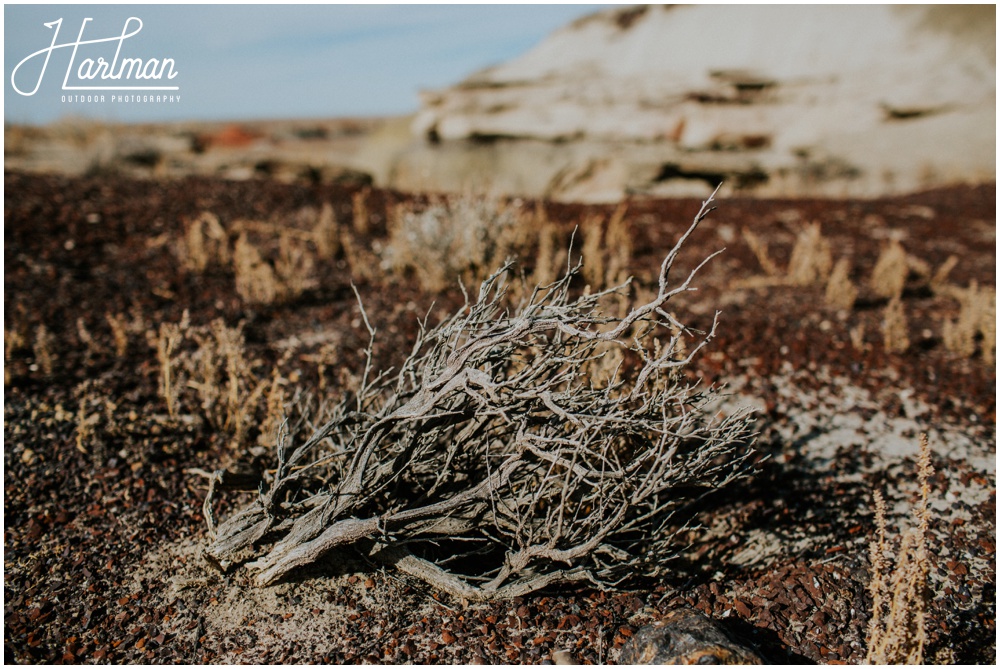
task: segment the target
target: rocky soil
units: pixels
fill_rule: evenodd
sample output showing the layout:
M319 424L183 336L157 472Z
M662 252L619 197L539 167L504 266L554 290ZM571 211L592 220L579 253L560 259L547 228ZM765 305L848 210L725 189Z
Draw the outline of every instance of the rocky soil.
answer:
M890 238L933 269L957 256L948 284L996 287L995 186L961 187L869 201L724 199L683 251L686 267L723 246L728 249L700 275L698 291L676 305L695 327L707 325L717 307L723 312L719 336L695 363L693 374L730 386L728 402L756 406L761 458L755 478L706 499L690 511L705 529L693 533L667 577L605 592L586 587L561 588L491 605L455 601L350 552L334 554L275 588L255 589L244 569L223 575L201 556L208 539L202 507L207 485L200 473L274 456L269 450L238 447L194 411L171 420L159 392L155 334L160 324L179 322L186 310L193 325L243 322L248 352L301 388L335 393L340 370L360 370L366 334L351 287L352 279L381 338L376 357L386 365L407 348L419 314L438 318L462 302L458 288L427 295L408 277L379 269L353 274L345 256L315 267L316 283L292 302L276 306L249 305L235 292L233 272L218 267L199 274L183 269L177 250L186 222L209 210L226 226L239 219L290 221L301 208L330 203L339 222L350 221L355 185L204 178L134 180L116 175L61 177L5 172L4 267L4 637L6 662L131 663L326 662L541 663L565 649L580 663L614 663L624 642L642 626L680 607L697 607L773 663L856 663L863 659L870 606L868 544L873 535L871 492L885 491L893 530L912 524L918 437L928 433L933 459L928 661L995 663L996 364L984 362L979 338L970 356L949 351L944 344L945 321L960 316L959 301L912 275L902 297L910 343L904 353L887 352L881 329L887 305L867 283L877 259ZM851 310L827 307L822 285L797 287L753 284L762 268L740 233L746 227L767 244L775 264L785 267L798 232L818 221L837 258L849 257L860 296ZM641 283L655 273L662 255L698 209L699 201L635 200L626 213L634 247L631 269ZM391 207L414 196L376 189L369 197L371 226L357 241L377 264ZM548 216L567 233L590 214L611 209L548 203ZM315 363L322 344L335 341L336 358L323 369ZM215 511L225 516L242 498L234 492ZM125 324L122 350L107 314Z

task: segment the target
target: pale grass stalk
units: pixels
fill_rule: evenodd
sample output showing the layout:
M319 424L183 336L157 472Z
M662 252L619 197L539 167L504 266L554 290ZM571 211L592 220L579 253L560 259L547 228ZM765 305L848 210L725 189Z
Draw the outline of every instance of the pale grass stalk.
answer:
M328 202L324 202L318 215L312 231L312 236L317 250L317 254L320 258L329 260L335 258L341 249L340 238L340 229L332 205Z
M177 371L174 361L173 356L183 339L183 331L181 325L164 323L160 325L157 341L157 357L160 369L160 393L166 402L168 415L172 418L177 417L178 401L180 386L177 378Z
M533 272L530 281L533 285L546 286L554 282L559 274L558 247L559 232L555 225L546 221L539 230L538 237L538 245Z
M770 257L768 250L767 244L745 226L742 230L742 235L764 272L769 277L778 277L783 274L777 265Z
M849 335L853 349L857 351L863 351L867 349L865 338L866 329L864 323L859 323L849 330Z
M370 231L371 213L368 203L370 195L370 189L365 188L352 194L352 226L355 233L363 236L368 235Z
M812 223L805 226L798 236L792 250L787 273L788 283L795 286L804 286L825 282L829 275L833 264L830 242L822 235L820 223Z
M936 295L946 293L949 289L948 278L952 270L957 266L959 259L957 255L950 255L933 274L929 282L929 286L932 292Z
M600 290L604 288L606 275L605 266L605 257L603 241L603 219L599 216L590 216L581 227L583 242L581 252L583 264L583 277L594 290Z
M996 325L995 288L980 288L974 279L967 289L953 289L952 294L960 302L960 311L956 320L944 319L942 337L946 349L962 357L971 357L976 353L976 337L982 338L982 357L988 364L992 364L995 356L995 329Z
M111 329L115 352L118 358L125 358L127 354L129 342L127 325L124 314L116 314L106 313L105 317Z
M858 296L858 290L850 278L850 261L843 257L835 265L828 280L825 293L826 302L831 306L838 309L851 310Z
M180 250L181 260L186 268L195 272L202 272L211 264L227 265L230 257L227 233L214 213L205 211L186 225L184 236L181 241Z
M890 300L884 311L882 329L884 347L887 352L894 353L901 353L906 351L910 345L908 321L901 298L897 296Z
M934 473L927 436L921 435L918 465L918 478L920 489L920 498L912 516L917 524L903 533L895 560L891 560L891 553L887 536L888 522L885 503L879 490L874 492L876 537L869 545L871 572L869 590L872 600L872 615L868 624L866 662L870 664L905 664L918 665L924 663L924 649L927 643L926 614L933 597L929 587L930 557L928 542L930 538L930 480Z
M265 262L259 250L249 240L244 232L237 240L233 256L233 266L237 293L247 302L268 305L276 302L281 295L281 289L272 267Z
M43 373L47 375L51 375L53 371L56 359L53 349L54 339L44 324L40 324L36 330L33 346L33 352L36 363Z
M632 236L625 219L628 209L628 204L623 202L618 205L609 220L605 237L605 246L608 253L608 257L605 281L604 285L617 285L625 282L628 277L628 269L631 264L633 248Z

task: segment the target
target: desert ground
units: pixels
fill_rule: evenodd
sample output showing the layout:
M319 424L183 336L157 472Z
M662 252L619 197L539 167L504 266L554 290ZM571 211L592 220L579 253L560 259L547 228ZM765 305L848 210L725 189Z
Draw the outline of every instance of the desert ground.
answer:
M246 565L221 572L203 553L211 540L203 506L212 471L267 470L275 465L275 424L312 398L337 398L364 372L368 320L378 330L372 362L379 369L401 364L424 316L433 324L465 304L459 280L472 287L498 259L476 247L434 246L406 233L407 212L456 211L463 196L412 194L320 179L286 183L259 172L247 178L134 176L96 170L70 177L6 170L4 190L4 661L23 663L544 663L564 649L579 663L613 663L636 630L682 606L701 610L771 663L860 663L869 650L873 571L868 547L877 537L873 492L885 495L890 559L898 561L900 535L918 525L920 436L925 433L932 453L923 559L927 585L910 603L925 614L926 662L990 663L996 660L995 184L960 186L874 200L721 198L684 246L677 261L680 274L724 247L670 308L690 326L706 331L720 310L718 334L684 370L691 380L726 385L724 405L755 408L756 453L753 475L709 494L688 509L691 525L665 574L604 589L581 583L552 587L509 600L480 603L457 600L346 547L270 587L256 587ZM489 205L511 219L508 246L529 279L560 272L571 237L587 264L618 268L573 283L575 293L630 275L636 280L626 302L654 283L661 261L702 205L698 199L634 199L619 207L504 199ZM256 493L236 486L217 495L212 513L222 520ZM445 215L438 224L468 227L469 221Z

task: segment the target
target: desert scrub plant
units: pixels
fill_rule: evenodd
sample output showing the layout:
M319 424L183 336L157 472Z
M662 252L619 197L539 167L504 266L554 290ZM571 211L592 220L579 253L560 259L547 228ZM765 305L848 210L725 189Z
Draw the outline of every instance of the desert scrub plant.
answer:
M408 205L397 207L391 220L389 241L385 253L385 259L389 268L398 272L411 271L425 291L439 292L459 278L472 283L480 281L485 271L503 260L509 251L504 242L510 238L510 230L517 227L519 217L515 208L497 199L465 195L445 201L434 202L419 212Z
M930 517L929 502L931 478L933 474L929 444L926 435L921 435L918 465L918 480L920 488L920 500L913 514L916 524L901 535L894 565L887 535L886 505L882 493L876 489L873 494L875 514L875 537L869 544L871 571L869 590L872 601L872 614L868 624L866 662L870 664L922 664L924 660L923 650L927 640L925 613L932 599L932 594L928 584L930 565L928 546Z
M680 249L710 209L711 197L662 262L653 296L617 319L597 312L601 297L624 286L571 298L570 287L581 271L579 262L552 284L533 288L515 309L502 308L505 283L513 273L509 262L485 279L476 298L431 330L423 322L410 354L397 370L376 371L371 364L375 332L359 299L362 317L371 337L364 371L354 390L341 398L307 439L278 438L276 468L265 477L257 497L216 527L212 518L214 487L205 501L212 539L206 553L225 569L251 559L257 585L271 584L339 547L352 547L452 595L473 601L517 596L552 584L583 580L607 586L633 575L662 573L678 548L672 540L686 525L677 512L685 505L749 473L753 454L749 410L713 415L705 409L719 392L688 381L682 371L715 335L719 313L685 357L676 356L678 335L669 336L670 328L693 334L664 309L670 299L689 290L696 274L715 253L675 284L669 274ZM610 345L627 359L602 383L588 376L584 369ZM670 338L658 351L648 343L656 332Z

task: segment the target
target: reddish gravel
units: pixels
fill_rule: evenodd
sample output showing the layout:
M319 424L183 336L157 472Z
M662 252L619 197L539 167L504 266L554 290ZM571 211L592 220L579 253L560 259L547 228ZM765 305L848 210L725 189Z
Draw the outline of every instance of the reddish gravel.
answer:
M726 199L689 243L678 271L723 245L729 248L700 276L699 292L676 304L704 328L717 305L724 311L719 335L695 366L706 380L724 379L760 406L760 448L768 455L755 478L703 501L692 513L705 526L662 581L631 583L623 590L559 589L486 606L456 602L350 554L338 554L282 585L262 591L250 587L244 571L219 575L197 553L207 538L201 510L206 484L191 469L211 470L250 456L228 449L225 438L202 423L169 421L157 390L156 355L140 334L132 336L126 358L116 358L106 314L140 315L147 327L178 321L187 309L194 324L245 321L248 349L268 362L279 360L276 342L291 335L335 329L348 353L366 342L344 260L319 267L319 287L282 307L246 307L234 291L232 274L218 269L198 276L180 271L172 247L186 220L208 209L225 223L241 218L277 220L329 200L342 221L350 217L352 191L340 187L212 180L134 181L108 175L78 179L5 173L4 600L5 662L134 663L296 662L541 663L563 648L583 663L614 662L624 642L642 625L681 605L701 609L773 662L860 662L869 608L867 542L872 533L870 492L884 488L903 519L914 498L914 462L855 445L887 436L863 432L879 425L903 426L903 442L928 428L936 435L932 575L928 660L995 663L995 367L947 351L941 342L944 317L956 318L959 303L913 282L903 296L913 345L903 354L885 353L879 329L885 304L864 284L887 237L900 236L907 252L938 268L951 254L961 258L949 281L995 287L995 186L954 188L877 201ZM738 289L732 283L762 272L739 232L746 226L767 242L778 265L786 264L797 231L808 221L819 221L837 256L851 257L862 294L849 315L823 306L823 287ZM459 290L427 296L399 278L355 279L370 318L385 325L377 357L390 363L416 330L413 316L435 303L435 316L461 302ZM634 233L634 270L640 280L655 273L663 253L700 205L692 200L634 201L626 217ZM373 190L373 249L385 235L385 211L408 196ZM549 204L549 215L568 231L596 208ZM83 400L100 407L91 438L78 449L78 408ZM32 343L41 324L50 333L51 371ZM858 437L839 441L839 412L858 422ZM316 369L302 364L301 386L316 387ZM864 350L853 347L849 329L864 325ZM362 361L345 352L341 366L356 369ZM867 404L852 405L846 393L864 392ZM97 345L83 341L78 319ZM229 498L217 512L224 515L237 500Z

